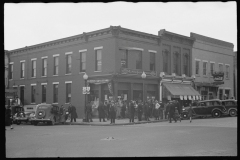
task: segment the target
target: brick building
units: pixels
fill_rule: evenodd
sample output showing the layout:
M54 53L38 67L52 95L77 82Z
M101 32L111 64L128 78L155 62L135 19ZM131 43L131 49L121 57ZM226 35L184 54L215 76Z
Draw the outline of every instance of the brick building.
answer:
M145 101L149 98L153 98L164 101L169 98L187 101L194 99L199 99L199 93L194 90L194 75L192 78L192 66L191 62L193 58L193 47L195 39L191 37L184 36L163 30L161 30L155 35L123 28L119 26L111 26L111 27L74 36L35 45L9 51L10 55L9 72L9 87L17 90L21 100L25 104L53 103L54 104L68 106L70 102L76 107L79 119L84 116L84 111L85 101L92 101L97 104L100 101L111 98L117 99L122 98L128 101L141 99ZM90 87L90 94L86 95L86 100L82 90L84 86ZM93 111L94 115L98 115L96 107ZM87 81L82 77L87 73Z
M234 59L233 44L228 42L223 41L193 33L191 33L191 37L195 40L194 41L192 52L192 65L193 70L192 74L196 75L195 85L196 89L201 95L203 99L207 99L220 98L218 99L231 98L233 95L233 82L234 78L233 74L234 66ZM218 81L214 80L214 76L215 72L216 74L223 73L223 81Z

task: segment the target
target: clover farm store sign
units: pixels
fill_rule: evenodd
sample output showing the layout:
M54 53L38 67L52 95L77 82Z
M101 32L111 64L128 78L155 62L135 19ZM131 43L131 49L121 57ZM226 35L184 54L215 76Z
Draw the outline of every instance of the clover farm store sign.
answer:
M129 74L136 75L140 75L144 72L140 70L136 70L127 68L121 68L120 73L123 74ZM144 71L146 75L153 76L157 76L157 72L155 71Z
M224 81L224 72L216 72L214 73L213 74L213 78L214 82L213 83L217 85L225 84L224 83L223 79Z

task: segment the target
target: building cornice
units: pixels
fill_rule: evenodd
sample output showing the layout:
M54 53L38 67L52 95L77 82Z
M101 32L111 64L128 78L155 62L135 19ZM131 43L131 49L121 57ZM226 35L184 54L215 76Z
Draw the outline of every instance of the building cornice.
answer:
M230 47L228 48L233 48L234 46L233 44L225 41L223 41L216 39L208 37L194 33L191 32L190 35L190 37L194 38L195 40L199 40L207 42L214 44L216 44L221 46Z

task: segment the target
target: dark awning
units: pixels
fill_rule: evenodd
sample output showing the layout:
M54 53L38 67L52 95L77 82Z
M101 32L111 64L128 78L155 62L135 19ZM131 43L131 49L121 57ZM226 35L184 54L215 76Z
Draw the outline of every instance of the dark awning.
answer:
M200 95L190 84L186 84L172 83L163 83L163 84L173 96L200 96Z

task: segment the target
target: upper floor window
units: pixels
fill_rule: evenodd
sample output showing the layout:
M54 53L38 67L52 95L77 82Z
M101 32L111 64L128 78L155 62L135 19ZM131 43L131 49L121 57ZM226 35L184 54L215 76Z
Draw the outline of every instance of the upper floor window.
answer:
M128 50L123 50L125 49L121 50L121 67L124 68L128 68Z
M215 70L215 63L214 62L210 62L210 72L212 77L213 75L213 74Z
M80 72L86 72L86 51L81 51L80 54Z
M223 72L223 64L221 63L219 63L219 71L222 72Z
M206 76L207 76L207 62L205 61L203 61L203 75Z
M66 53L66 74L71 74L72 62L72 54L70 53Z
M184 75L189 76L189 54L185 53L187 54L184 54L183 61L183 74L186 74Z
M47 58L42 58L42 76L47 76Z
M13 79L13 62L11 63L9 63L9 78L10 80Z
M226 79L229 79L229 67L231 66L226 64L225 67L226 65L226 77L225 75Z
M36 59L32 59L31 62L32 60L32 68L31 77L36 77Z
M54 56L54 68L53 75L58 75L59 71L59 56Z
M136 69L142 69L142 51L137 51L136 60Z
M53 84L53 103L58 103L58 86L59 84L55 82L55 84Z
M176 75L180 75L180 71L179 73L180 69L180 62L179 64L180 58L180 54L178 52L174 52L173 57L173 73L176 73Z
M71 101L71 83L73 82L65 82L66 84L66 103L70 103Z
M21 61L20 63L21 65L20 78L24 78L25 74L24 76L25 70L25 61Z
M195 74L198 75L199 75L200 70L199 66L200 68L200 60L195 60Z
M152 52L150 52L150 71L155 71L156 69L155 70L155 65L156 55L155 57L156 53Z
M42 103L46 103L46 88L47 84L42 84Z
M163 72L168 73L168 67L169 55L169 51L168 50L164 50L163 53Z
M102 49L96 49L95 52L95 71L102 71Z
M37 85L33 84L31 86L31 103L36 103L36 86Z

